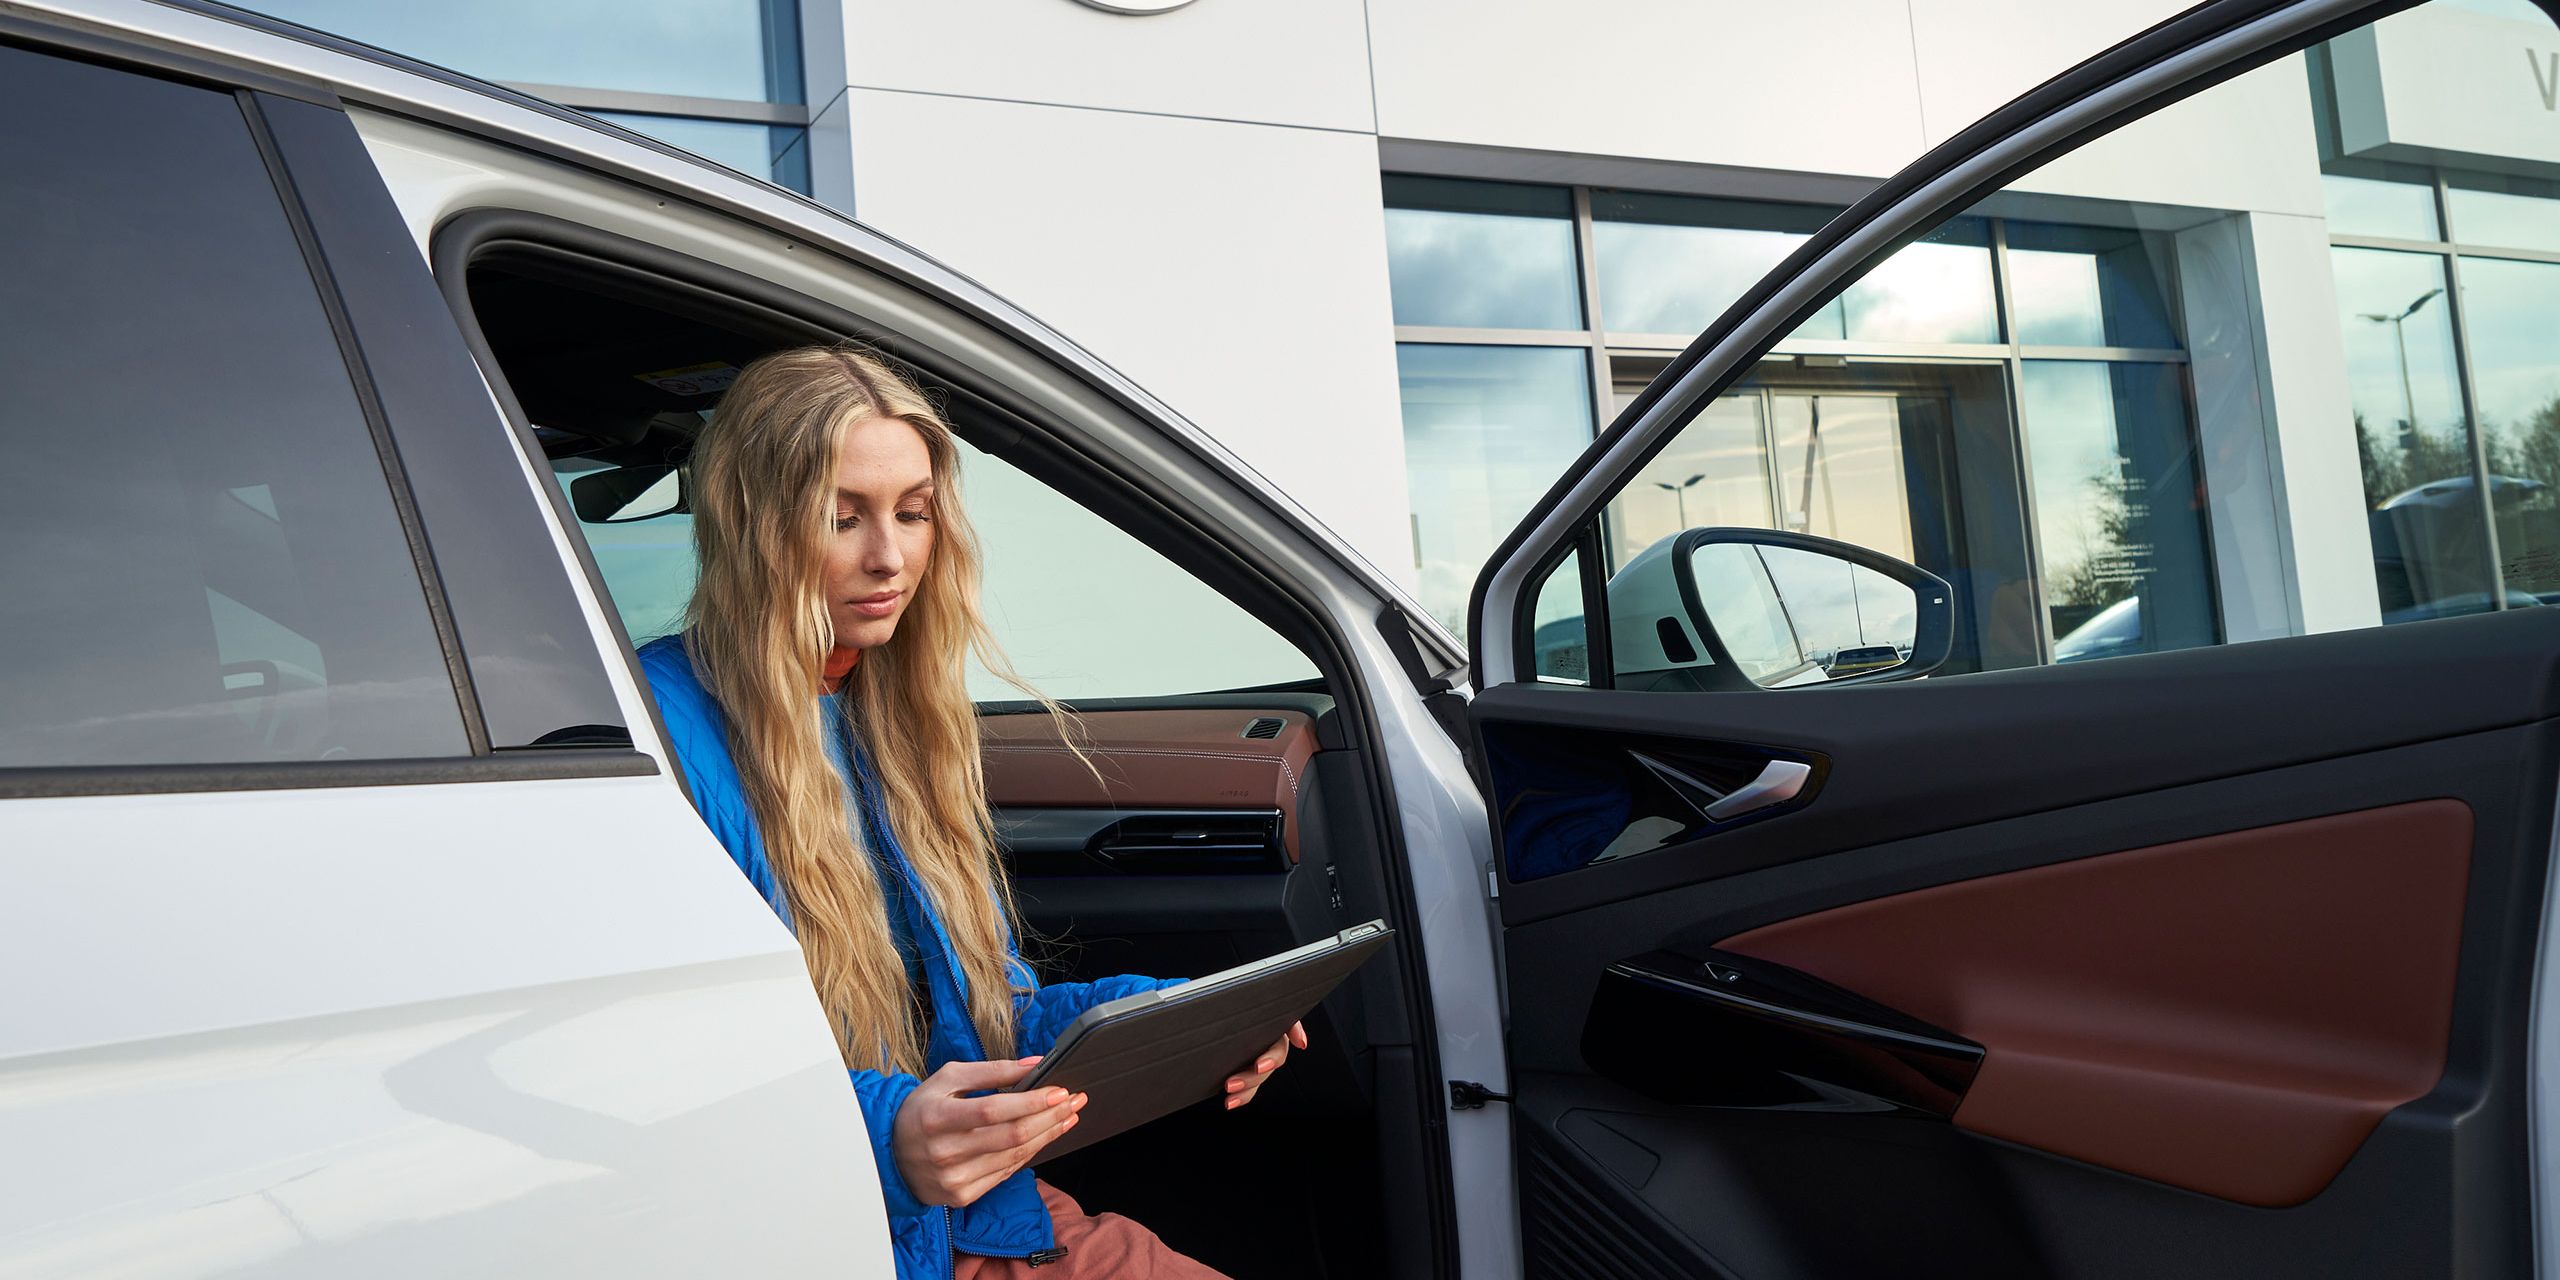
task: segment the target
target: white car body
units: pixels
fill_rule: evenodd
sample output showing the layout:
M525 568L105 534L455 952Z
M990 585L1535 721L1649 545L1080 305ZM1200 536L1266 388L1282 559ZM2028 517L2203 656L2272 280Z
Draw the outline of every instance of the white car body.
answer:
M662 764L654 777L9 799L0 810L0 1145L0 1277L368 1276L494 1274L882 1276L894 1273L865 1132L792 939L692 813L658 740L636 728L637 748ZM988 371L1075 431L1174 486L1352 620L1411 603L1338 541L1192 426L985 289L854 223L717 166L519 101L202 14L133 0L43 0L16 12L327 85L346 102L420 244L451 214L480 207L538 211L678 250L893 322ZM1345 628L1376 704L1401 810L1445 1071L1498 1084L1504 1079L1480 798L1374 626ZM1507 1127L1498 1111L1452 1115L1449 1129L1468 1275L1516 1275ZM631 726L652 724L602 609L557 527L554 538ZM1433 627L1426 640L1452 665L1457 646ZM524 502L547 482L526 458Z

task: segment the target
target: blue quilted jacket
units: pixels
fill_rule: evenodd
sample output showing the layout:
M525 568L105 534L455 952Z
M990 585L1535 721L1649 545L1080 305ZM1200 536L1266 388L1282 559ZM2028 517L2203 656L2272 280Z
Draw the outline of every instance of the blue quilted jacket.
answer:
M963 1208L936 1208L921 1203L899 1173L891 1149L892 1120L919 1080L911 1075L864 1069L849 1074L870 1135L880 1187L885 1201L900 1280L938 1280L951 1274L953 1252L1020 1258L1054 1249L1053 1226L1026 1168ZM790 917L782 886L769 861L728 746L723 715L693 671L680 635L642 645L638 654L697 811L746 877L787 924ZM888 824L869 762L832 731L837 757L884 873L902 877L907 918L892 925L912 943L925 980L930 1011L929 1066L988 1059L967 1011L967 985L941 923ZM1016 997L1019 1057L1044 1054L1073 1017L1094 1004L1170 984L1153 978L1125 977L1042 987L1008 941L1008 961L1020 994ZM828 709L813 698L812 715Z

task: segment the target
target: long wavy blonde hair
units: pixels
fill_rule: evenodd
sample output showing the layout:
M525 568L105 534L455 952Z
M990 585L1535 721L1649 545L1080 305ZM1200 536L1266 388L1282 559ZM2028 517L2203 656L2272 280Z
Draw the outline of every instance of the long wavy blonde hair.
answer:
M817 698L833 631L822 582L841 442L852 425L883 416L910 424L927 444L934 481L934 546L893 639L867 651L823 712L844 717L878 773L890 824L947 931L968 984L970 1014L989 1058L1009 1058L1015 1041L1015 980L1006 962L1013 912L985 793L976 710L964 682L970 655L1056 713L1059 708L1015 677L980 615L981 550L959 500L956 439L917 386L879 357L859 347L804 347L754 360L729 390L691 455L689 482L700 575L686 616L691 663L727 718L729 744L810 972L848 1065L923 1074L926 1036L903 962L886 926L883 892L828 750Z

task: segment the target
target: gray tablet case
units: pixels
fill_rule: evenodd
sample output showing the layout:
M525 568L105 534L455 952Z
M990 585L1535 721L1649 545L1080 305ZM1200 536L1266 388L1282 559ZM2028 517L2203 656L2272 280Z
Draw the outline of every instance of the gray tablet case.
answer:
M1224 1080L1248 1066L1393 935L1382 921L1372 921L1318 942L1173 987L1112 1000L1085 1011L1064 1030L1038 1068L1010 1091L1061 1087L1089 1095L1075 1128L1043 1149L1034 1164L1074 1151L1192 1104L1224 1094Z

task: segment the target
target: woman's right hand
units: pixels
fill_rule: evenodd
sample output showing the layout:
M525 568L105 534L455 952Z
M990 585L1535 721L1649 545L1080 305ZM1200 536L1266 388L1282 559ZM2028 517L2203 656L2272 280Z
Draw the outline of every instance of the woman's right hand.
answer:
M1087 1096L1053 1088L1023 1093L993 1093L974 1098L961 1095L1004 1088L1026 1077L1040 1059L1029 1058L1006 1062L951 1062L924 1078L901 1106L892 1124L892 1146L897 1168L916 1197L927 1205L965 1206L1026 1165L1043 1147L1072 1128Z

